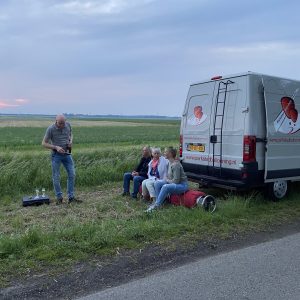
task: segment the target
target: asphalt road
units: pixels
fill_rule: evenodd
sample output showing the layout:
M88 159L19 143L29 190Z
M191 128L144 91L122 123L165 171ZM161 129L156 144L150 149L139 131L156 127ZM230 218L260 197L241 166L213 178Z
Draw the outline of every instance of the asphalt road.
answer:
M199 300L204 299L222 300L227 299L250 300L271 299L300 300L300 233L288 236L284 238L260 244L246 248L198 260L192 263L166 271L151 275L142 279L136 280L120 286L112 288L81 298L81 300L106 299L104 300L121 299L123 300L128 299L132 300L139 299L172 300L195 299Z

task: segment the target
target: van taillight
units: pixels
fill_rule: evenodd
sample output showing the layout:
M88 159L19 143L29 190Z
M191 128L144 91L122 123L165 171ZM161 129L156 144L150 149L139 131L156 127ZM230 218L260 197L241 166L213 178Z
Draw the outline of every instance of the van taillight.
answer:
M183 138L181 134L180 136L180 140L179 153L180 157L182 157L182 148Z
M256 161L256 136L244 136L243 153L243 161L246 162L251 162Z

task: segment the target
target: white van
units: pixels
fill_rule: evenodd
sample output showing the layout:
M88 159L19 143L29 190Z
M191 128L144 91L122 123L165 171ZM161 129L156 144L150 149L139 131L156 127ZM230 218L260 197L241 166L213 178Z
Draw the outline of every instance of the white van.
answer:
M300 180L300 115L298 111L300 107L300 81L299 81L249 72L231 76L219 76L190 86L181 122L180 137L180 159L189 179L202 184L234 189L249 189L255 187L266 186L270 196L278 200L288 193L289 182Z

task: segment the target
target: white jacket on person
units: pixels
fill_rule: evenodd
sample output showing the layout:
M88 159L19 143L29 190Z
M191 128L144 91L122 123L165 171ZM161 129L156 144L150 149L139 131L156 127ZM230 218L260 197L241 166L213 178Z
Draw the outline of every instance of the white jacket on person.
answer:
M164 156L160 156L158 164L158 170L160 178L158 179L165 180L167 179L168 166L169 162ZM149 179L155 179L155 176L150 175L151 169L151 165L153 160L151 160L148 165L148 172L147 174Z

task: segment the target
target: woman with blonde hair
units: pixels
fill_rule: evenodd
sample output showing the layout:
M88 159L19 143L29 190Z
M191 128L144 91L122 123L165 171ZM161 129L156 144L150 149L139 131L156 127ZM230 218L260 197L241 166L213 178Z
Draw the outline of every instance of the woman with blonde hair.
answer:
M155 199L156 201L150 205L146 212L151 212L156 209L161 207L165 200L168 195L177 194L182 194L188 190L188 181L180 161L176 160L176 156L177 152L173 147L169 147L166 151L166 156L169 161L167 177L166 179L158 180L154 181L154 187L156 195Z
M154 186L155 181L160 179L162 180L166 180L167 176L168 165L168 161L165 157L161 155L161 151L160 148L153 148L152 151L152 159L149 163L148 168L148 179L144 180L142 183L142 194L143 198L146 198L149 194L151 200L154 201L156 200L156 195L155 191Z

